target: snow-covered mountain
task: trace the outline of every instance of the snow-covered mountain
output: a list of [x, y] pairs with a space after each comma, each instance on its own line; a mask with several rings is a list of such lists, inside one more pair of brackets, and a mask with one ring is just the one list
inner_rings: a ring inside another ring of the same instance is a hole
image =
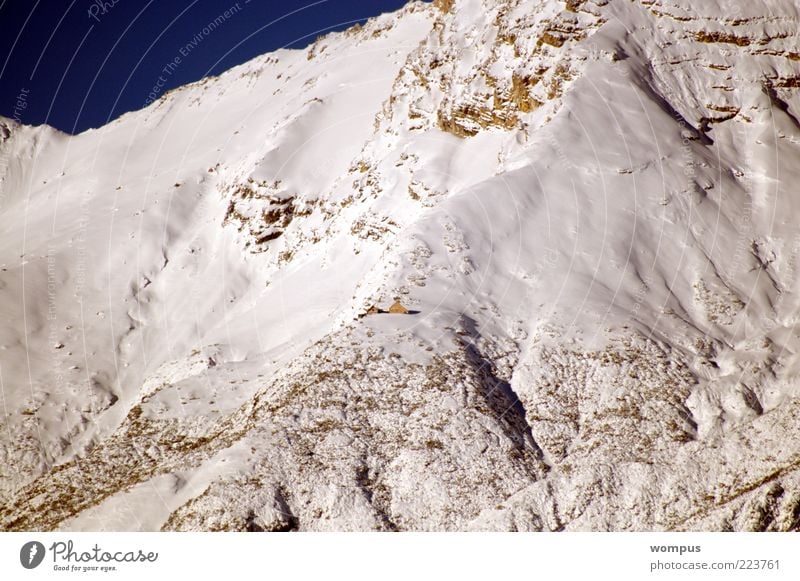
[[[77, 136], [0, 122], [0, 377], [4, 418], [0, 431], [0, 530], [796, 530], [800, 528], [800, 339], [798, 335], [800, 243], [800, 41], [797, 0], [440, 0], [413, 3], [344, 32], [324, 36], [305, 51], [279, 51], [170, 93], [149, 107]], [[412, 313], [363, 315], [371, 305], [387, 308], [397, 297]]]

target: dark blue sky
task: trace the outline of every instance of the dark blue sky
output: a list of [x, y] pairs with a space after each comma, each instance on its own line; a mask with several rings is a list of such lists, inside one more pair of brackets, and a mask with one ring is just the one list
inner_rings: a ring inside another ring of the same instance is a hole
[[400, 8], [407, 0], [215, 0], [0, 0], [0, 114], [33, 125], [47, 123], [69, 133], [100, 126], [128, 111], [143, 108], [165, 67], [179, 57], [180, 63], [171, 69], [164, 90], [224, 71], [257, 55], [283, 47], [302, 48], [326, 31], [342, 29], [371, 16]]

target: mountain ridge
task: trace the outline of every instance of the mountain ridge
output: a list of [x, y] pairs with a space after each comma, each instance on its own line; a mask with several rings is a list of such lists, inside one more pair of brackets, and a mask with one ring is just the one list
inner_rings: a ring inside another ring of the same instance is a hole
[[[797, 403], [796, 276], [799, 244], [790, 219], [799, 210], [791, 195], [800, 145], [796, 3], [716, 1], [700, 8], [677, 2], [538, 2], [458, 0], [430, 5], [417, 2], [354, 29], [321, 37], [306, 50], [267, 54], [215, 78], [199, 81], [95, 131], [64, 138], [41, 129], [35, 145], [15, 139], [1, 143], [19, 160], [3, 172], [0, 314], [6, 322], [0, 342], [7, 424], [0, 477], [0, 526], [9, 530], [167, 530], [798, 530], [798, 441], [792, 419]], [[398, 298], [417, 315], [358, 315]]]

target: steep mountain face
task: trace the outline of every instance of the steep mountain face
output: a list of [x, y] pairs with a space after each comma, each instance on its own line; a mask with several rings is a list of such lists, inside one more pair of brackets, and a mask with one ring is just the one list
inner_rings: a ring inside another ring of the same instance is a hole
[[[797, 332], [800, 199], [800, 71], [798, 2], [781, 0], [585, 0], [437, 0], [432, 4], [416, 2], [353, 29], [321, 38], [306, 51], [280, 51], [168, 94], [148, 108], [76, 137], [2, 120], [0, 134], [0, 370], [5, 424], [0, 432], [0, 529], [14, 530], [800, 530], [800, 343]], [[411, 314], [364, 314], [372, 304], [387, 308], [398, 296]]]

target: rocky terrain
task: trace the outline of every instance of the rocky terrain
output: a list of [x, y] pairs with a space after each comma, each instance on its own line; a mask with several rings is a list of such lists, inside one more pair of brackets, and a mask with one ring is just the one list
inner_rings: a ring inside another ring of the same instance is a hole
[[[0, 530], [521, 530], [525, 531], [628, 530], [800, 530], [800, 341], [797, 330], [800, 197], [800, 4], [793, 0], [438, 0], [414, 3], [345, 31], [321, 37], [307, 49], [278, 51], [167, 94], [149, 107], [77, 136], [0, 119], [0, 377], [4, 420], [0, 430]], [[366, 313], [373, 304], [384, 310], [398, 298], [410, 314]]]

